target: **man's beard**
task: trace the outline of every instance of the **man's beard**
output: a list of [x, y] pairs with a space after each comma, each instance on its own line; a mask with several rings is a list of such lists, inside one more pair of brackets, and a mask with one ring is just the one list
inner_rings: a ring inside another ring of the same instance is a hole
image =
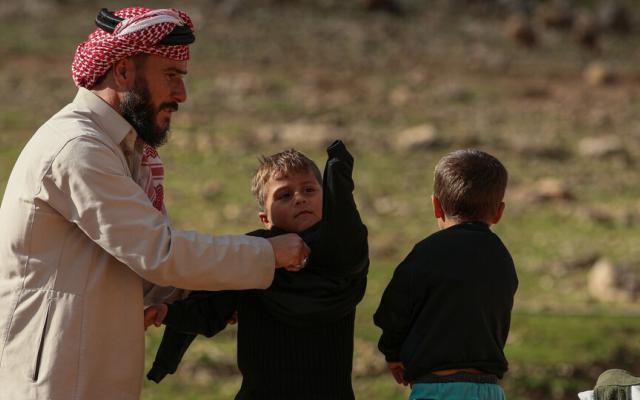
[[156, 110], [151, 101], [151, 97], [146, 79], [142, 77], [136, 77], [132, 90], [126, 93], [121, 103], [121, 113], [125, 120], [130, 123], [137, 133], [140, 138], [147, 144], [156, 148], [167, 142], [170, 126], [169, 121], [164, 128], [157, 125], [155, 121], [160, 110], [168, 109], [178, 111], [178, 102], [172, 102], [162, 103]]

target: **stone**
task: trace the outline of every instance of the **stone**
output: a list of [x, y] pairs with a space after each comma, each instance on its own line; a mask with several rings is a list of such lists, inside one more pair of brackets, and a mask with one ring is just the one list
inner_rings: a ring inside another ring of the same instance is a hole
[[433, 125], [427, 124], [422, 124], [402, 131], [396, 134], [392, 144], [395, 149], [402, 152], [419, 150], [432, 148], [440, 144], [436, 129]]
[[583, 73], [583, 78], [589, 85], [594, 86], [600, 86], [609, 85], [615, 83], [617, 79], [617, 76], [613, 70], [605, 64], [597, 62], [593, 62], [586, 66]]
[[529, 18], [519, 14], [514, 14], [508, 18], [505, 24], [505, 33], [509, 38], [519, 45], [529, 48], [535, 47], [538, 42], [538, 38]]
[[627, 158], [629, 155], [625, 146], [621, 139], [617, 136], [611, 135], [596, 137], [587, 137], [580, 140], [578, 144], [578, 153], [584, 157], [602, 159], [617, 157]]
[[574, 196], [565, 184], [557, 178], [547, 177], [539, 180], [529, 189], [529, 194], [531, 201], [541, 203], [551, 201], [566, 201], [575, 200]]
[[637, 276], [631, 268], [615, 264], [607, 259], [600, 259], [592, 266], [587, 277], [589, 294], [594, 298], [600, 301], [609, 302], [627, 302], [635, 299], [638, 291], [638, 281]]
[[546, 27], [555, 29], [568, 30], [573, 26], [574, 20], [574, 13], [570, 4], [565, 0], [554, 0], [540, 5], [536, 10], [536, 15]]

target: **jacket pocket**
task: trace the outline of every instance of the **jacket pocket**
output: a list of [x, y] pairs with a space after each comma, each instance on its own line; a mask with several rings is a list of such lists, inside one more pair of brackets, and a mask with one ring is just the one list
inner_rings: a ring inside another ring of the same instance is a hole
[[49, 327], [51, 310], [52, 304], [52, 300], [49, 300], [47, 303], [46, 313], [43, 320], [39, 335], [39, 338], [36, 345], [37, 351], [33, 363], [31, 370], [30, 377], [33, 382], [35, 382], [38, 380], [44, 347], [47, 331]]

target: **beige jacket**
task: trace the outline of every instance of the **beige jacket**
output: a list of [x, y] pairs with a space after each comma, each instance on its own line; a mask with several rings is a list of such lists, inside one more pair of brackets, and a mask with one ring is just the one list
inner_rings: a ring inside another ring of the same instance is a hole
[[275, 261], [271, 246], [265, 239], [242, 236], [213, 236], [172, 229], [163, 215], [154, 208], [143, 191], [134, 181], [120, 144], [132, 128], [117, 112], [90, 91], [80, 89], [74, 101], [45, 123], [30, 140], [17, 160], [8, 182], [0, 210], [0, 399], [109, 400], [139, 399], [144, 363], [143, 301], [143, 278], [158, 285], [207, 290], [257, 288], [268, 287], [273, 279]]

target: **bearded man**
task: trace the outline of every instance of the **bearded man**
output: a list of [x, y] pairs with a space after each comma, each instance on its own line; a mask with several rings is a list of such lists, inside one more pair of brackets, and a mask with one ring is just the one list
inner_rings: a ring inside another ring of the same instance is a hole
[[268, 240], [245, 236], [216, 236], [176, 230], [169, 225], [163, 202], [163, 167], [155, 148], [165, 142], [172, 114], [187, 97], [183, 79], [188, 70], [189, 46], [194, 40], [192, 20], [182, 11], [170, 9], [154, 10], [136, 7], [112, 12], [103, 9], [95, 20], [98, 27], [77, 49], [72, 67], [73, 78], [79, 89], [75, 99], [50, 119], [33, 136], [20, 154], [9, 179], [0, 210], [0, 392], [3, 399], [101, 400], [139, 399], [144, 367], [143, 280], [159, 285], [207, 290], [265, 288], [271, 284], [276, 266], [300, 269], [309, 250], [297, 235], [286, 235]]

